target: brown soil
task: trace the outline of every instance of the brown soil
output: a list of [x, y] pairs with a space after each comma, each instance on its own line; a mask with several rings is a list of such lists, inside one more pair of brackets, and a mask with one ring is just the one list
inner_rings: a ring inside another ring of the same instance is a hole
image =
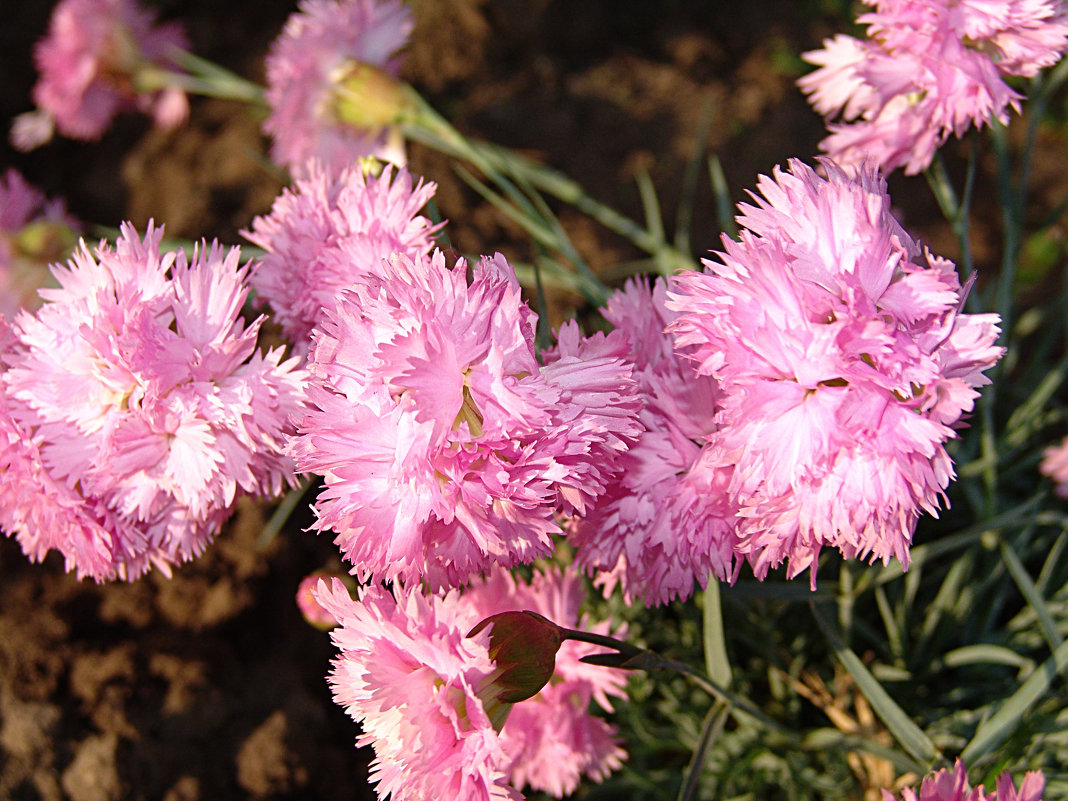
[[[366, 756], [353, 749], [357, 728], [333, 702], [324, 678], [332, 655], [327, 636], [303, 623], [292, 602], [299, 578], [337, 557], [330, 539], [301, 532], [308, 515], [298, 515], [266, 551], [256, 548], [265, 510], [245, 505], [204, 557], [175, 571], [172, 579], [156, 574], [135, 582], [95, 585], [67, 576], [58, 557], [30, 565], [14, 542], [0, 537], [0, 798], [88, 801], [153, 798], [171, 801], [374, 797], [366, 784]], [[670, 230], [703, 107], [714, 115], [706, 146], [720, 156], [736, 201], [761, 173], [792, 156], [811, 158], [823, 127], [791, 83], [801, 65], [793, 59], [838, 27], [820, 19], [816, 1], [764, 0], [741, 3], [627, 0], [412, 0], [418, 20], [406, 76], [463, 130], [519, 149], [579, 179], [593, 196], [639, 219], [642, 214], [633, 175], [644, 168], [653, 176]], [[121, 219], [164, 221], [173, 237], [216, 237], [233, 244], [255, 214], [266, 212], [282, 184], [258, 160], [266, 148], [255, 121], [238, 104], [198, 99], [188, 125], [172, 133], [153, 131], [141, 118], [122, 118], [99, 143], [59, 141], [26, 156], [0, 144], [0, 167], [13, 166], [52, 196], [65, 196], [74, 214], [92, 223], [115, 227]], [[293, 6], [279, 0], [161, 0], [163, 14], [184, 19], [198, 53], [259, 80], [263, 53]], [[411, 168], [439, 182], [438, 200], [455, 246], [462, 251], [523, 254], [522, 237], [463, 185], [443, 158], [414, 147]], [[27, 110], [34, 73], [29, 49], [45, 28], [51, 3], [13, 3], [0, 27], [0, 122]], [[636, 256], [629, 246], [565, 209], [560, 215], [586, 257], [599, 269]], [[695, 199], [692, 250], [698, 255], [717, 243], [711, 191], [703, 179]], [[554, 319], [575, 312], [579, 298], [557, 297]]]

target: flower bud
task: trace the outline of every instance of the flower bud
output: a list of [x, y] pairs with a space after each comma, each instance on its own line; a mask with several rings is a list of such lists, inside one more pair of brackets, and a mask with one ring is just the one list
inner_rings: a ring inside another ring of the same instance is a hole
[[493, 615], [481, 621], [466, 635], [470, 638], [490, 626], [489, 656], [498, 667], [476, 691], [498, 732], [504, 723], [512, 704], [534, 697], [549, 681], [555, 670], [555, 657], [562, 641], [559, 627], [541, 615], [530, 611], [510, 611]]
[[333, 579], [339, 579], [352, 592], [351, 577], [324, 570], [318, 570], [306, 576], [300, 583], [297, 589], [295, 598], [297, 606], [306, 622], [319, 630], [327, 631], [337, 626], [338, 622], [330, 612], [319, 603], [314, 592], [322, 579], [329, 582]]
[[0, 314], [12, 316], [20, 309], [34, 310], [40, 306], [41, 300], [38, 293], [41, 288], [57, 286], [48, 268], [49, 264], [61, 261], [69, 255], [76, 243], [77, 235], [67, 222], [42, 218], [28, 223], [13, 232], [0, 231], [0, 308]]
[[334, 110], [338, 119], [358, 129], [373, 131], [401, 123], [411, 106], [404, 84], [384, 69], [371, 64], [355, 61], [348, 61], [332, 76], [334, 80]]
[[13, 250], [18, 258], [37, 263], [42, 266], [65, 259], [76, 245], [77, 235], [66, 222], [53, 220], [42, 219], [26, 224], [12, 237]]

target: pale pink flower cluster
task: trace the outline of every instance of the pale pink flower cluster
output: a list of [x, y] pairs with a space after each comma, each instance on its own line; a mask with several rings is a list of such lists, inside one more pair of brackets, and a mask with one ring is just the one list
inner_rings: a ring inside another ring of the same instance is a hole
[[961, 313], [965, 295], [952, 264], [917, 245], [893, 218], [884, 181], [867, 166], [853, 176], [825, 160], [826, 179], [794, 160], [788, 170], [759, 180], [755, 205], [742, 204], [739, 219], [744, 228], [737, 242], [726, 237], [717, 261], [705, 260], [706, 271], [675, 276], [667, 305], [679, 314], [672, 326], [679, 347], [690, 348], [699, 373], [717, 379], [721, 395], [717, 429], [711, 436], [713, 464], [733, 471], [726, 491], [737, 510], [735, 551], [747, 557], [757, 577], [787, 559], [791, 577], [814, 565], [822, 547], [831, 545], [848, 557], [908, 561], [912, 533], [921, 509], [935, 514], [954, 469], [944, 446], [988, 379], [982, 373], [1000, 358], [998, 315]]
[[[570, 640], [563, 642], [556, 656], [555, 672], [549, 683], [535, 696], [513, 706], [501, 733], [501, 742], [508, 766], [506, 770], [510, 783], [517, 788], [529, 787], [560, 798], [574, 792], [583, 777], [599, 782], [621, 766], [626, 755], [619, 742], [615, 727], [589, 710], [592, 702], [606, 712], [612, 711], [611, 697], [625, 698], [626, 676], [619, 671], [582, 663], [581, 657], [604, 651], [597, 646]], [[579, 612], [586, 593], [578, 573], [557, 568], [543, 572], [536, 569], [530, 583], [517, 581], [504, 569], [493, 570], [486, 579], [474, 582], [463, 594], [460, 602], [471, 610], [472, 626], [482, 619], [501, 612], [515, 610], [537, 612], [560, 626], [619, 637], [626, 633], [622, 628], [613, 632], [608, 622], [592, 622]]]
[[246, 326], [239, 314], [247, 294], [247, 267], [239, 267], [239, 250], [206, 244], [192, 252], [160, 253], [163, 231], [150, 225], [143, 240], [126, 224], [114, 247], [101, 243], [93, 256], [83, 244], [66, 266], [53, 269], [60, 288], [40, 291], [46, 302], [35, 315], [22, 311], [13, 323], [0, 384], [3, 429], [0, 488], [7, 500], [0, 509], [0, 526], [35, 560], [54, 548], [65, 557], [67, 568], [94, 579], [135, 578], [154, 564], [167, 573], [169, 565], [198, 556], [228, 516], [238, 495], [273, 496], [294, 480], [292, 461], [283, 453], [291, 422], [301, 411], [304, 374], [292, 359], [283, 363], [281, 349], [262, 354], [255, 349], [260, 319]]
[[695, 576], [703, 588], [711, 574], [722, 580], [732, 579], [734, 514], [725, 489], [730, 480], [730, 468], [707, 465], [708, 438], [714, 431], [719, 392], [715, 378], [696, 374], [688, 355], [693, 348], [675, 349], [672, 337], [665, 330], [677, 316], [665, 307], [666, 287], [662, 278], [651, 285], [644, 279], [630, 282], [610, 298], [602, 314], [626, 337], [644, 405], [640, 417], [645, 430], [636, 443], [620, 458], [620, 473], [605, 495], [585, 516], [572, 519], [568, 539], [577, 549], [576, 563], [590, 572], [596, 572], [607, 593], [619, 582], [626, 598], [640, 597], [648, 604], [664, 603], [674, 598], [685, 598], [692, 594]]
[[438, 227], [419, 213], [437, 190], [433, 182], [415, 184], [407, 170], [387, 165], [379, 177], [368, 174], [359, 164], [343, 169], [335, 178], [314, 162], [306, 170], [307, 176], [276, 198], [269, 215], [256, 218], [245, 237], [266, 251], [251, 281], [258, 300], [270, 305], [273, 319], [299, 351], [306, 350], [311, 330], [319, 320], [323, 309], [332, 306], [343, 289], [349, 287], [356, 276], [374, 271], [395, 252], [416, 259], [430, 253]]
[[17, 171], [10, 169], [0, 179], [0, 316], [11, 318], [21, 308], [33, 309], [39, 305], [37, 290], [48, 283], [50, 275], [46, 265], [65, 257], [73, 245], [78, 224], [67, 214], [63, 200], [46, 200], [42, 193], [27, 183]]
[[37, 44], [35, 59], [40, 75], [32, 94], [38, 110], [18, 119], [12, 133], [14, 144], [26, 150], [48, 141], [54, 129], [66, 137], [91, 140], [102, 135], [115, 115], [122, 111], [135, 110], [150, 114], [158, 125], [169, 128], [182, 122], [188, 114], [188, 102], [183, 91], [174, 87], [141, 91], [137, 83], [146, 69], [176, 70], [174, 51], [187, 49], [188, 43], [180, 26], [174, 23], [156, 24], [154, 12], [141, 7], [135, 0], [61, 0], [52, 13], [48, 34]]
[[1022, 96], [1004, 81], [1009, 76], [1029, 77], [1057, 62], [1068, 47], [1068, 18], [1061, 0], [1004, 0], [994, 3], [969, 0], [863, 0], [874, 9], [857, 19], [868, 27], [866, 41], [840, 34], [824, 42], [824, 49], [803, 54], [806, 60], [820, 67], [797, 82], [817, 111], [829, 119], [830, 135], [821, 142], [821, 149], [840, 163], [858, 164], [870, 159], [887, 171], [902, 167], [908, 175], [927, 169], [936, 151], [952, 134], [960, 137], [973, 125], [982, 126], [993, 120], [1007, 122], [1009, 108], [1018, 111]]
[[390, 797], [394, 801], [429, 801], [433, 799], [519, 799], [521, 795], [507, 783], [506, 768], [508, 760], [478, 692], [492, 683], [496, 667], [488, 652], [490, 633], [488, 629], [471, 638], [465, 636], [474, 624], [457, 591], [441, 596], [429, 596], [396, 586], [396, 598], [379, 584], [366, 588], [356, 602], [337, 578], [329, 586], [323, 581], [316, 592], [319, 603], [339, 624], [330, 634], [339, 651], [329, 678], [335, 701], [362, 725], [357, 745], [372, 745], [375, 755], [370, 767], [370, 778], [380, 798]]
[[608, 623], [591, 623], [578, 611], [585, 595], [579, 576], [557, 569], [535, 573], [530, 583], [518, 581], [499, 567], [461, 593], [455, 589], [442, 596], [429, 596], [395, 585], [395, 597], [378, 584], [364, 590], [360, 601], [354, 601], [339, 580], [320, 583], [315, 593], [320, 606], [340, 624], [331, 634], [340, 651], [330, 678], [336, 701], [363, 725], [358, 745], [372, 744], [376, 755], [370, 771], [380, 797], [391, 795], [394, 801], [448, 798], [520, 798], [517, 789], [528, 786], [560, 798], [574, 791], [583, 776], [598, 782], [620, 766], [624, 757], [613, 726], [591, 712], [591, 702], [610, 712], [612, 697], [625, 698], [625, 677], [620, 671], [584, 664], [581, 657], [604, 650], [585, 643], [565, 641], [557, 653], [554, 675], [538, 694], [511, 707], [501, 729], [494, 729], [490, 714], [502, 670], [488, 654], [490, 628], [467, 637], [481, 620], [504, 611], [535, 611], [558, 624], [604, 634], [612, 633]]
[[273, 137], [272, 158], [278, 163], [299, 173], [310, 160], [316, 160], [333, 173], [368, 155], [399, 164], [405, 163], [403, 143], [394, 131], [361, 129], [342, 119], [339, 112], [344, 80], [355, 64], [369, 64], [395, 76], [403, 63], [398, 51], [406, 45], [412, 26], [410, 11], [400, 0], [302, 0], [298, 11], [291, 16], [266, 58], [267, 100], [272, 110], [264, 123], [264, 130]]
[[[922, 782], [918, 794], [913, 788], [905, 788], [901, 795], [901, 801], [1042, 801], [1045, 779], [1041, 771], [1028, 771], [1018, 789], [1007, 771], [1002, 773], [997, 780], [995, 791], [991, 793], [986, 792], [983, 786], [970, 787], [963, 763], [958, 758], [953, 769], [943, 769], [925, 778]], [[883, 801], [897, 801], [897, 797], [890, 791], [883, 789]]]
[[440, 251], [416, 259], [397, 254], [375, 273], [356, 277], [314, 333], [308, 365], [314, 379], [309, 391], [310, 407], [291, 450], [301, 471], [323, 475], [326, 484], [317, 501], [315, 529], [335, 531], [337, 544], [360, 576], [453, 587], [494, 565], [508, 567], [549, 553], [559, 513], [582, 512], [591, 499], [602, 493], [616, 468], [616, 460], [640, 432], [639, 401], [621, 336], [581, 338], [571, 326], [562, 333], [559, 348], [541, 366], [533, 352], [536, 317], [523, 300], [512, 268], [500, 254], [469, 267], [462, 258], [450, 269]]

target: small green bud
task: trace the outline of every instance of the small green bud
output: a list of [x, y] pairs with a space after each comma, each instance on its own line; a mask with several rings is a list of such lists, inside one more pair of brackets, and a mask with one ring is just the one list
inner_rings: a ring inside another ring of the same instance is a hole
[[386, 71], [377, 66], [355, 61], [348, 61], [333, 74], [334, 90], [334, 112], [339, 120], [359, 129], [375, 131], [398, 124], [404, 120], [411, 108], [411, 103], [403, 83]]
[[40, 220], [24, 225], [12, 239], [13, 248], [17, 255], [30, 261], [46, 264], [64, 259], [76, 245], [77, 235], [64, 222]]

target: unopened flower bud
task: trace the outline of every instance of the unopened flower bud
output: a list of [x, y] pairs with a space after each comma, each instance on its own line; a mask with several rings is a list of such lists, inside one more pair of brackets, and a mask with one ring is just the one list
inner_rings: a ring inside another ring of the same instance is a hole
[[490, 626], [489, 655], [498, 668], [476, 690], [496, 730], [500, 730], [513, 704], [533, 697], [549, 682], [555, 670], [555, 657], [562, 641], [559, 627], [541, 615], [530, 611], [510, 611], [493, 615], [481, 621], [466, 636], [472, 637]]
[[358, 129], [367, 130], [377, 130], [401, 123], [412, 106], [403, 83], [384, 69], [371, 64], [355, 61], [347, 61], [334, 75], [334, 110], [338, 119]]
[[332, 614], [318, 602], [314, 591], [322, 580], [330, 581], [336, 578], [346, 585], [351, 592], [350, 577], [323, 570], [318, 570], [306, 576], [298, 586], [295, 597], [298, 608], [307, 623], [320, 630], [327, 631], [337, 626], [338, 622]]
[[40, 288], [57, 286], [48, 268], [49, 264], [65, 259], [73, 249], [77, 239], [76, 233], [68, 222], [43, 218], [27, 223], [11, 233], [0, 232], [0, 284], [3, 296], [0, 300], [0, 314], [11, 316], [20, 308], [30, 310], [36, 309], [41, 301], [38, 295]]
[[62, 260], [70, 254], [77, 242], [77, 235], [66, 222], [54, 220], [42, 219], [25, 224], [12, 238], [13, 249], [17, 257], [45, 265]]

